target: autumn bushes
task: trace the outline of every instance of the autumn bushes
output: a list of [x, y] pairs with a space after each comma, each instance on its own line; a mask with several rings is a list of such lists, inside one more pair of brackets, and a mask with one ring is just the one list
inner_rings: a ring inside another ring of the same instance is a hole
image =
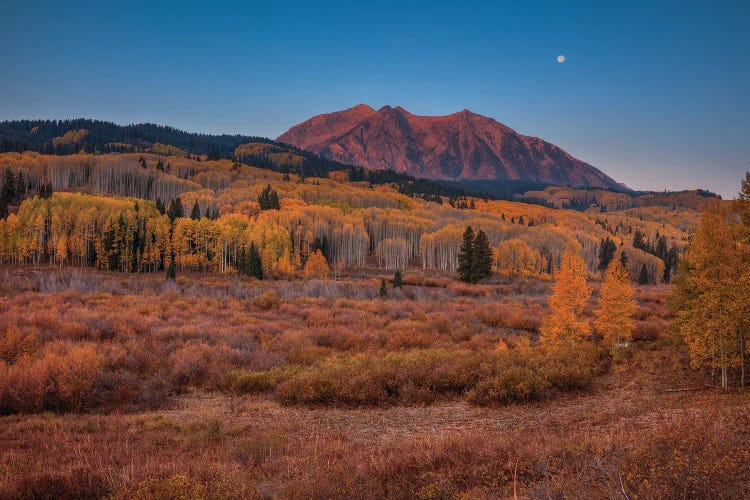
[[[261, 394], [289, 405], [369, 406], [430, 403], [439, 400], [466, 399], [479, 406], [544, 399], [564, 391], [587, 387], [602, 365], [593, 353], [598, 345], [584, 342], [577, 353], [528, 346], [538, 338], [549, 282], [526, 278], [513, 280], [502, 278], [495, 286], [481, 285], [479, 294], [467, 294], [463, 288], [405, 285], [404, 295], [385, 300], [377, 298], [377, 279], [335, 281], [256, 281], [214, 276], [183, 276], [168, 285], [154, 276], [131, 277], [82, 271], [71, 281], [85, 284], [92, 294], [64, 286], [54, 293], [40, 293], [23, 280], [17, 294], [0, 296], [0, 343], [2, 412], [139, 410], [166, 406], [174, 397], [195, 390]], [[645, 324], [664, 309], [663, 299], [644, 295], [638, 319]], [[61, 275], [60, 271], [41, 270], [37, 283], [50, 281], [48, 275]], [[10, 280], [20, 280], [22, 271], [14, 269]]]
[[22, 412], [57, 411], [82, 411], [92, 408], [98, 403], [97, 398], [100, 394], [102, 358], [91, 344], [71, 345], [55, 343], [47, 346], [40, 355], [35, 357], [29, 354], [22, 354], [11, 363], [0, 361], [0, 414]]
[[586, 388], [601, 367], [596, 350], [550, 354], [528, 348], [519, 348], [505, 351], [485, 351], [426, 349], [381, 353], [365, 353], [349, 356], [333, 356], [309, 365], [289, 365], [266, 371], [235, 370], [225, 376], [221, 384], [227, 390], [238, 393], [270, 393], [282, 404], [369, 406], [396, 404], [429, 404], [439, 399], [465, 397], [474, 404], [485, 405], [541, 400], [563, 391]]

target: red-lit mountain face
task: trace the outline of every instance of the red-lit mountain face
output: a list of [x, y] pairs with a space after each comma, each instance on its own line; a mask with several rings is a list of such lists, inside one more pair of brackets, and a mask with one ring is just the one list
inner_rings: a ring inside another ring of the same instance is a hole
[[400, 107], [386, 106], [376, 111], [367, 105], [361, 104], [347, 110], [316, 116], [293, 127], [280, 136], [278, 140], [319, 154], [329, 159], [374, 169], [390, 169], [419, 177], [446, 180], [466, 179], [519, 180], [578, 187], [621, 188], [614, 180], [591, 165], [573, 157], [559, 147], [535, 137], [525, 136], [494, 120], [466, 110], [446, 116], [416, 116]]

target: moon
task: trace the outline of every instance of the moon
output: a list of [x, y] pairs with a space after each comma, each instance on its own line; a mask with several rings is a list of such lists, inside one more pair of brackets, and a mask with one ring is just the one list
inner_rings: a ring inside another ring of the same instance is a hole
[[557, 58], [557, 62], [561, 64], [565, 62], [566, 59], [564, 55], [558, 55]]

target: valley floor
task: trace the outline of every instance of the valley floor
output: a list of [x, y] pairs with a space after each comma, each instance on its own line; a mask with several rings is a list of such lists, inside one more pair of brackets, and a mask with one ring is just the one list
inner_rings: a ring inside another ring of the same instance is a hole
[[514, 489], [520, 498], [637, 498], [737, 498], [748, 492], [748, 394], [720, 394], [711, 390], [670, 393], [644, 388], [629, 373], [608, 377], [592, 393], [565, 396], [551, 402], [495, 408], [475, 408], [463, 402], [446, 402], [426, 407], [399, 407], [368, 409], [316, 409], [283, 407], [264, 398], [195, 393], [178, 398], [173, 409], [133, 414], [8, 416], [0, 419], [0, 493], [5, 497], [48, 495], [189, 498], [211, 497], [396, 498], [493, 498], [512, 497]]
[[[254, 281], [212, 276], [183, 276], [173, 283], [156, 276], [9, 267], [0, 269], [0, 437], [0, 498], [514, 498], [739, 498], [750, 494], [750, 394], [737, 389], [725, 394], [706, 385], [711, 379], [687, 366], [685, 354], [670, 332], [665, 287], [638, 287], [637, 338], [622, 362], [613, 364], [580, 387], [528, 393], [522, 389], [541, 372], [521, 370], [509, 394], [526, 402], [474, 401], [457, 388], [454, 358], [483, 356], [486, 363], [500, 349], [523, 350], [519, 338], [535, 339], [550, 282], [528, 279], [496, 279], [488, 285], [466, 286], [439, 275], [406, 274], [404, 290], [390, 291], [388, 300], [377, 297], [381, 276], [347, 276], [343, 281]], [[384, 394], [370, 371], [399, 378], [397, 396]], [[360, 393], [341, 380], [364, 366]], [[407, 374], [387, 372], [393, 368], [409, 370]], [[374, 364], [383, 357], [393, 364]]]

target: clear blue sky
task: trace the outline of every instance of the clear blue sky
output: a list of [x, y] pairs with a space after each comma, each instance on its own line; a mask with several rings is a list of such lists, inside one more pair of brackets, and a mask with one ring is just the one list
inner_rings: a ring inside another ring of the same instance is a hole
[[[264, 2], [50, 2], [2, 0], [0, 10], [0, 119], [89, 117], [122, 123], [155, 122], [193, 131], [242, 133], [275, 137], [289, 127], [315, 114], [342, 109], [363, 102], [372, 106], [399, 105], [417, 114], [446, 114], [466, 108], [497, 119], [520, 132], [549, 140], [633, 187], [655, 189], [704, 187], [732, 197], [750, 160], [750, 0], [571, 2], [560, 1], [462, 2]], [[559, 53], [567, 57], [565, 64], [555, 62]]]

